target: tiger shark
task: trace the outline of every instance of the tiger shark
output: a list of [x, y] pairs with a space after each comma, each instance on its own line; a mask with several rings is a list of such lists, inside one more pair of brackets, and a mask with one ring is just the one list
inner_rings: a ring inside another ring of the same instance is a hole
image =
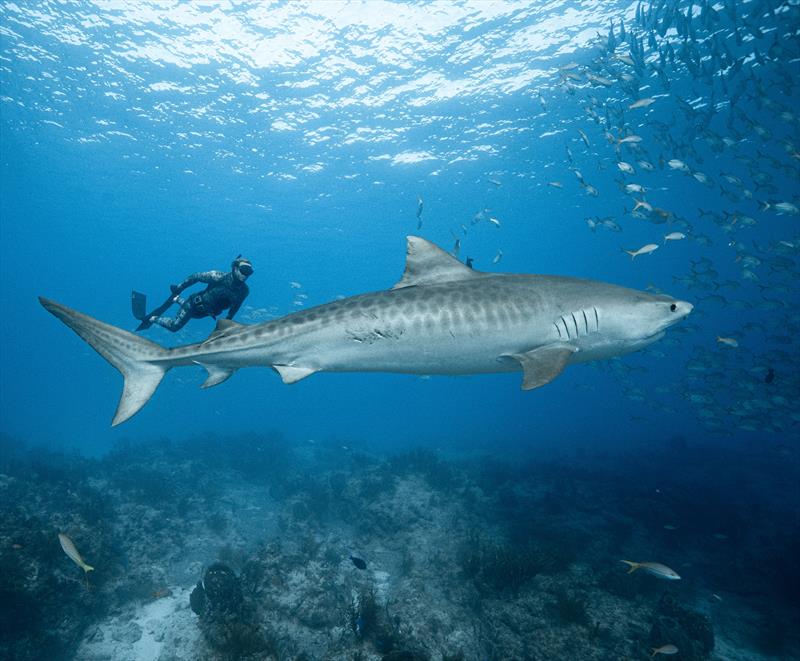
[[111, 426], [124, 422], [146, 405], [169, 368], [200, 365], [209, 373], [202, 387], [207, 388], [224, 382], [239, 368], [254, 366], [272, 367], [288, 385], [318, 372], [350, 372], [361, 371], [456, 375], [513, 371], [523, 371], [522, 389], [535, 389], [555, 379], [569, 364], [609, 358], [642, 349], [662, 337], [666, 328], [685, 318], [694, 307], [687, 302], [595, 281], [560, 276], [490, 273], [473, 270], [424, 238], [408, 236], [405, 273], [392, 289], [352, 296], [254, 325], [219, 319], [211, 335], [203, 342], [168, 348], [40, 296], [40, 302], [124, 375], [123, 392]]

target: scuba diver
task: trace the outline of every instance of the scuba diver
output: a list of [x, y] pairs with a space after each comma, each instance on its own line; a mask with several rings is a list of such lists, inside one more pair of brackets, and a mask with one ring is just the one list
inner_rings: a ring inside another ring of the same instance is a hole
[[[145, 312], [146, 296], [136, 291], [132, 292], [132, 304], [134, 317], [141, 321], [136, 330], [145, 330], [155, 323], [173, 332], [180, 330], [190, 319], [210, 316], [215, 318], [228, 308], [227, 320], [232, 320], [250, 291], [245, 281], [254, 271], [251, 262], [240, 255], [231, 264], [231, 271], [227, 273], [215, 270], [195, 273], [191, 275], [178, 285], [170, 285], [172, 294], [162, 305], [149, 313]], [[205, 283], [208, 287], [203, 291], [184, 298], [179, 297], [182, 291], [197, 283]], [[181, 306], [174, 318], [159, 316], [175, 303]]]

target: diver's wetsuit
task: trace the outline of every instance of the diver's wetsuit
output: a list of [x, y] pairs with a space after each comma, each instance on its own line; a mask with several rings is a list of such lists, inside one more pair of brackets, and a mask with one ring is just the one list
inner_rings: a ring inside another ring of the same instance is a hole
[[232, 319], [250, 292], [246, 282], [239, 281], [232, 272], [212, 271], [194, 273], [172, 290], [177, 295], [185, 289], [197, 283], [208, 283], [206, 289], [185, 299], [177, 298], [176, 301], [181, 307], [174, 318], [164, 317], [155, 317], [151, 321], [173, 332], [182, 328], [190, 319], [211, 316], [216, 318], [224, 309], [229, 308], [227, 319]]

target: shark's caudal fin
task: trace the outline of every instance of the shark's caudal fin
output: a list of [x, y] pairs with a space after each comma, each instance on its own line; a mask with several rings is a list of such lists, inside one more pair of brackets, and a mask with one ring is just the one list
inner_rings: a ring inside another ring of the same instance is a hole
[[124, 380], [123, 392], [111, 426], [120, 424], [135, 414], [147, 403], [170, 366], [162, 362], [168, 353], [166, 349], [135, 334], [95, 319], [89, 316], [40, 296], [40, 303], [50, 312], [68, 326], [122, 373]]

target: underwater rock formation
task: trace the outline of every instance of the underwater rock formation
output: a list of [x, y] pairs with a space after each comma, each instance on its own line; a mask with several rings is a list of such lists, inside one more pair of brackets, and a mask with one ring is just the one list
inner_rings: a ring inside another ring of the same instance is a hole
[[649, 642], [654, 649], [666, 643], [675, 645], [679, 649], [680, 659], [686, 661], [702, 661], [709, 658], [714, 648], [715, 643], [713, 629], [709, 618], [702, 614], [682, 606], [671, 594], [667, 593], [662, 596], [654, 612], [649, 638]]
[[209, 567], [190, 595], [190, 604], [193, 611], [199, 616], [198, 623], [205, 638], [213, 649], [241, 658], [257, 654], [259, 659], [263, 659], [270, 649], [270, 645], [259, 623], [259, 615], [253, 602], [244, 598], [239, 579], [232, 569], [220, 562], [216, 562]]

